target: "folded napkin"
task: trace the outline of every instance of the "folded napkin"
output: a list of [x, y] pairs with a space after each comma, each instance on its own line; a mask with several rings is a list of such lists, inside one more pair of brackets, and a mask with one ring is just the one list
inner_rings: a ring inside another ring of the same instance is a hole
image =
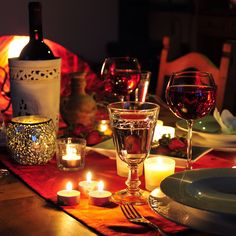
[[219, 112], [217, 108], [215, 108], [213, 115], [214, 117], [221, 127], [222, 132], [228, 134], [236, 134], [236, 117], [228, 110], [227, 109], [223, 110], [221, 114]]

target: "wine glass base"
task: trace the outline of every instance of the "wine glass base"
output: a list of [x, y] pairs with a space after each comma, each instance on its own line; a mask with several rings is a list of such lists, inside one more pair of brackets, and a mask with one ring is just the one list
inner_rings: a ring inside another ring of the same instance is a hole
[[10, 172], [6, 169], [0, 169], [0, 178], [8, 175], [9, 173]]
[[149, 196], [150, 193], [148, 191], [142, 190], [140, 189], [137, 193], [133, 194], [132, 194], [126, 189], [122, 190], [121, 190], [115, 193], [111, 196], [111, 201], [118, 204], [128, 204], [139, 205], [143, 205], [147, 204], [147, 200]]

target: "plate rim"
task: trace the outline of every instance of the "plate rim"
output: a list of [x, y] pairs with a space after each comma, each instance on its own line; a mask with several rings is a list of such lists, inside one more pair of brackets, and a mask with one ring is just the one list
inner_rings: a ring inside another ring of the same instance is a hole
[[[201, 210], [187, 206], [175, 201], [165, 195], [165, 197], [162, 201], [156, 198], [158, 197], [152, 195], [156, 188], [150, 194], [148, 200], [148, 204], [152, 211], [157, 214], [177, 224], [180, 224], [186, 227], [201, 231], [215, 234], [220, 235], [225, 235], [225, 227], [227, 227], [227, 235], [234, 233], [236, 229], [235, 220], [235, 216], [227, 215], [222, 215], [211, 212]], [[162, 211], [158, 210], [159, 206], [154, 206], [152, 198], [153, 199], [161, 204], [160, 205], [160, 208], [167, 207], [168, 209], [167, 213], [163, 213]], [[178, 212], [181, 212], [182, 216], [180, 217], [178, 216]], [[172, 211], [173, 214], [169, 214], [169, 210]], [[230, 228], [228, 224], [228, 223], [230, 222]], [[213, 223], [213, 228], [212, 226]]]
[[[185, 201], [194, 197], [189, 194], [188, 194], [186, 198], [182, 198], [176, 199], [178, 198], [172, 195], [171, 197], [169, 194], [170, 193], [165, 190], [168, 188], [168, 184], [169, 180], [171, 183], [172, 179], [179, 180], [180, 180], [183, 175], [183, 174], [190, 173], [190, 178], [188, 183], [186, 180], [181, 188], [185, 191], [180, 194], [185, 194], [187, 193], [186, 188], [190, 186], [193, 183], [190, 183], [191, 179], [191, 174], [196, 176], [195, 177], [197, 178], [193, 179], [196, 183], [196, 181], [204, 179], [202, 175], [202, 173], [206, 172], [206, 174], [210, 175], [213, 173], [214, 177], [215, 172], [219, 173], [220, 171], [220, 177], [222, 177], [222, 173], [229, 171], [229, 175], [224, 176], [224, 177], [228, 177], [233, 175], [235, 179], [236, 177], [236, 169], [232, 168], [202, 168], [200, 169], [187, 170], [179, 172], [178, 172], [170, 176], [169, 176], [161, 182], [160, 188], [163, 193], [171, 199], [175, 201], [185, 205], [193, 208], [210, 212], [219, 214], [223, 214], [232, 215], [236, 216], [236, 207], [232, 208], [224, 210], [223, 211], [221, 207], [219, 210], [214, 209], [211, 207], [207, 207], [207, 205], [206, 204], [204, 208], [201, 204], [203, 200], [197, 201], [200, 205], [194, 203], [194, 204], [191, 203], [187, 201]], [[235, 209], [232, 213], [231, 209]], [[236, 200], [235, 198], [235, 202], [236, 204]]]

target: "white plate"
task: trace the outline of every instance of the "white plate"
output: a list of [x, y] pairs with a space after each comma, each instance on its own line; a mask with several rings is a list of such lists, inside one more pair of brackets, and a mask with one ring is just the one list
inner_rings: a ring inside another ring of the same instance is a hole
[[186, 171], [177, 173], [168, 177], [162, 181], [161, 186], [161, 190], [169, 197], [175, 201], [188, 206], [201, 210], [213, 212], [219, 214], [224, 214], [233, 215], [236, 217], [236, 169], [232, 168], [210, 168], [208, 169], [202, 169]]
[[[222, 133], [222, 132], [218, 124], [212, 116], [207, 116], [207, 117], [197, 120], [194, 123], [193, 129], [193, 133], [197, 134], [202, 137], [206, 139], [211, 142], [212, 141], [220, 141], [228, 144], [229, 145], [236, 145], [236, 134], [228, 134]], [[176, 122], [176, 126], [177, 128], [186, 132], [187, 130], [186, 120], [180, 120]]]
[[224, 140], [218, 139], [210, 139], [204, 138], [201, 136], [197, 134], [193, 134], [192, 141], [194, 146], [206, 147], [210, 147], [214, 149], [214, 150], [230, 152], [235, 152], [236, 150], [236, 142], [224, 142]]
[[236, 221], [236, 217], [231, 215], [218, 214], [190, 207], [175, 201], [165, 195], [165, 194], [161, 193], [159, 187], [158, 189], [153, 190], [150, 195], [148, 201], [149, 205], [153, 211], [162, 216], [178, 224], [181, 224], [188, 227], [198, 230], [219, 235], [235, 235], [236, 230], [236, 226], [235, 221]]

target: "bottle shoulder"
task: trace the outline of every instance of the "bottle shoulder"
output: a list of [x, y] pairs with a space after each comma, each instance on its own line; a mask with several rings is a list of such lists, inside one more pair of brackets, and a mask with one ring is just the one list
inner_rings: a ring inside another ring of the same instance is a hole
[[43, 41], [37, 40], [30, 40], [28, 44], [23, 48], [19, 57], [20, 60], [46, 60], [53, 59], [55, 58], [52, 51], [51, 50]]

